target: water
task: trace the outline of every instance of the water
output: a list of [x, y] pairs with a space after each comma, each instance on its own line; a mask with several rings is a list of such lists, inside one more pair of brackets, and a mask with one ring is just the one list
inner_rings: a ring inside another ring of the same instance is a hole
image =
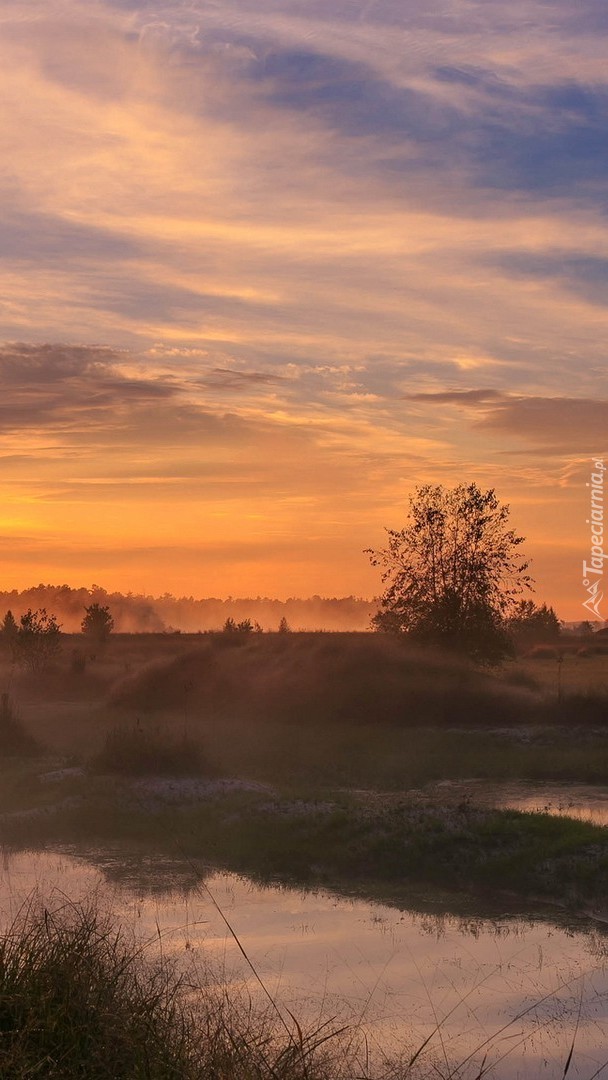
[[359, 1025], [373, 1059], [401, 1048], [419, 1046], [440, 1022], [440, 1033], [432, 1037], [424, 1061], [434, 1060], [443, 1076], [449, 1075], [446, 1062], [463, 1062], [471, 1052], [474, 1058], [459, 1076], [474, 1078], [487, 1048], [498, 1063], [492, 1075], [507, 1080], [562, 1077], [580, 1008], [574, 1060], [567, 1079], [608, 1075], [608, 1068], [596, 1074], [608, 1057], [608, 939], [600, 926], [587, 922], [496, 910], [491, 916], [454, 915], [442, 910], [435, 897], [420, 897], [404, 909], [316, 892], [256, 885], [233, 874], [212, 872], [195, 886], [193, 870], [166, 859], [135, 859], [119, 849], [77, 855], [58, 851], [5, 853], [0, 878], [0, 914], [6, 925], [35, 887], [50, 904], [95, 895], [115, 912], [121, 922], [183, 963], [212, 966], [236, 993], [247, 992], [256, 1000], [262, 993], [211, 897], [229, 920], [268, 991], [306, 1023], [316, 1024], [329, 1017]]
[[549, 783], [541, 785], [523, 782], [507, 786], [499, 793], [497, 805], [507, 808], [562, 815], [581, 820], [586, 820], [602, 826], [608, 825], [608, 788], [581, 784], [569, 784]]
[[547, 813], [588, 821], [604, 826], [608, 826], [608, 787], [579, 783], [540, 782], [519, 780], [510, 782], [478, 780], [444, 781], [434, 785], [434, 790], [447, 794], [452, 798], [470, 798], [474, 803], [498, 808]]

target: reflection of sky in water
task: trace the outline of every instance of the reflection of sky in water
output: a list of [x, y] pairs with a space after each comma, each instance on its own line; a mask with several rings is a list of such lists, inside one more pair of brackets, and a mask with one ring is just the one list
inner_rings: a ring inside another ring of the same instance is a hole
[[490, 784], [474, 782], [470, 789], [475, 801], [490, 802], [498, 807], [562, 815], [581, 820], [590, 821], [603, 826], [608, 825], [608, 788], [592, 785], [569, 783], [544, 783], [519, 781], [511, 784]]
[[[608, 963], [602, 935], [581, 928], [558, 927], [537, 919], [465, 919], [417, 914], [381, 905], [282, 888], [261, 888], [231, 874], [213, 874], [205, 883], [234, 928], [268, 990], [302, 1019], [313, 1023], [331, 1016], [362, 1023], [371, 1047], [377, 1051], [421, 1043], [441, 1017], [444, 1049], [450, 1061], [459, 1060], [497, 1031], [496, 1056], [509, 1055], [494, 1075], [506, 1079], [562, 1076], [582, 992], [584, 1006], [576, 1040], [577, 1054], [568, 1076], [588, 1079], [608, 1056]], [[205, 889], [189, 893], [184, 875], [174, 892], [152, 892], [145, 886], [108, 885], [99, 870], [86, 861], [55, 853], [5, 855], [0, 888], [0, 908], [5, 922], [16, 914], [23, 900], [37, 884], [47, 899], [82, 898], [96, 890], [128, 926], [145, 938], [156, 939], [161, 927], [164, 952], [199, 964], [210, 958], [231, 986], [256, 996], [260, 991]], [[513, 1019], [548, 994], [548, 999], [519, 1020]], [[439, 1059], [444, 1057], [441, 1042], [436, 1036], [431, 1044]], [[148, 862], [146, 877], [154, 879], [154, 864]]]

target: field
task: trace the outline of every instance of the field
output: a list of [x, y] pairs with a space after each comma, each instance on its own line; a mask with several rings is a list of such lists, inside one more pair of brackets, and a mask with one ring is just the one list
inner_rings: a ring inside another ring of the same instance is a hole
[[[506, 886], [557, 900], [597, 898], [603, 887], [608, 853], [603, 830], [590, 825], [472, 805], [470, 795], [444, 787], [447, 782], [527, 780], [608, 783], [607, 656], [567, 656], [569, 682], [558, 697], [553, 684], [556, 660], [532, 657], [490, 674], [438, 653], [414, 651], [383, 635], [324, 634], [244, 635], [117, 635], [93, 655], [78, 637], [68, 638], [55, 668], [39, 677], [5, 667], [4, 776], [0, 805], [6, 842], [128, 839], [145, 846], [177, 840], [189, 853], [249, 872], [387, 892], [406, 882], [450, 880], [457, 890]], [[531, 871], [548, 847], [553, 861], [540, 872]]]
[[[199, 882], [213, 868], [246, 875], [252, 882], [315, 889], [426, 913], [430, 909], [476, 919], [515, 904], [518, 910], [608, 916], [608, 838], [604, 827], [562, 816], [497, 808], [477, 793], [516, 781], [608, 784], [608, 655], [567, 652], [559, 670], [555, 656], [527, 656], [497, 671], [482, 670], [435, 652], [419, 652], [380, 634], [113, 635], [104, 647], [89, 648], [80, 636], [66, 636], [54, 666], [37, 675], [14, 667], [5, 654], [0, 671], [0, 836], [5, 853], [38, 849], [112, 853], [105, 873], [118, 882], [157, 858], [179, 863]], [[107, 913], [68, 905], [55, 914], [29, 910], [0, 945], [0, 961], [10, 986], [0, 1021], [10, 1037], [0, 1049], [2, 1074], [22, 1080], [46, 1052], [48, 1060], [89, 1061], [90, 1076], [202, 1077], [301, 1080], [368, 1074], [364, 1058], [352, 1056], [356, 1033], [324, 1042], [330, 1029], [303, 1031], [290, 1017], [287, 1030], [271, 1002], [264, 1016], [245, 1003], [236, 1008], [222, 985], [200, 989], [194, 1014], [191, 995], [167, 967], [150, 967]], [[414, 1046], [411, 1058], [387, 1063], [383, 1077], [459, 1076], [458, 1067], [423, 1071]], [[103, 1049], [119, 1015], [117, 1059], [108, 1059]], [[75, 993], [82, 1001], [79, 1025], [74, 1026], [69, 1002]], [[92, 964], [98, 974], [96, 987], [88, 981]], [[88, 1008], [88, 993], [104, 1008]]]

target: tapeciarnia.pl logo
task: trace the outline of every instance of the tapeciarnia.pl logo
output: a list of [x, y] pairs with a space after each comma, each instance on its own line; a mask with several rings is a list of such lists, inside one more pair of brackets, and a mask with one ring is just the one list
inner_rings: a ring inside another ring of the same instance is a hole
[[593, 459], [593, 469], [590, 482], [586, 485], [590, 490], [590, 517], [586, 522], [591, 528], [591, 541], [589, 562], [583, 559], [583, 585], [588, 595], [582, 606], [602, 620], [600, 605], [603, 598], [603, 578], [605, 561], [608, 557], [604, 550], [604, 479], [606, 467], [603, 459]]

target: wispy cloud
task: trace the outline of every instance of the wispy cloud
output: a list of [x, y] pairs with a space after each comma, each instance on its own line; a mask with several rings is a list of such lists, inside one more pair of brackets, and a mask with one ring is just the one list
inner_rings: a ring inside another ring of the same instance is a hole
[[[226, 546], [225, 578], [241, 521], [256, 521], [288, 577], [281, 544], [307, 530], [315, 555], [296, 559], [299, 586], [310, 591], [327, 571], [320, 551], [350, 544], [342, 575], [371, 588], [359, 555], [417, 482], [473, 475], [503, 488], [523, 506], [549, 506], [564, 475], [573, 498], [584, 455], [599, 446], [605, 429], [606, 282], [608, 278], [606, 9], [604, 3], [528, 0], [471, 5], [393, 0], [176, 2], [61, 0], [7, 0], [1, 12], [0, 87], [5, 104], [0, 121], [4, 168], [0, 188], [0, 315], [6, 344], [0, 351], [0, 466], [14, 530], [24, 535], [83, 530], [92, 545], [93, 526], [82, 522], [82, 505], [102, 507], [106, 544], [115, 528], [139, 551], [148, 506], [163, 551], [184, 531]], [[550, 527], [526, 510], [535, 543], [542, 544]], [[551, 520], [551, 533], [574, 546], [574, 526]]]

